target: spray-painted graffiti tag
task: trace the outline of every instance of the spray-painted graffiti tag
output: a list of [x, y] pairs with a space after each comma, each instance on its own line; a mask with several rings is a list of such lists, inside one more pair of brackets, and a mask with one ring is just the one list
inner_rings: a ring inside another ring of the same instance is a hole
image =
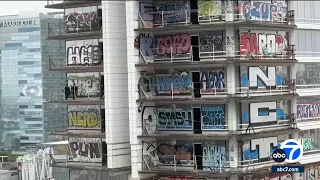
[[222, 14], [222, 5], [221, 1], [209, 0], [198, 0], [198, 9], [199, 19], [200, 23], [202, 21], [211, 20], [215, 20], [220, 18]]
[[149, 163], [152, 167], [159, 165], [166, 165], [187, 166], [193, 166], [194, 161], [193, 160], [193, 145], [173, 145], [164, 143], [160, 143], [157, 147], [156, 143], [151, 143], [143, 141], [143, 157], [145, 161]]
[[250, 55], [258, 57], [269, 56], [284, 55], [288, 54], [288, 43], [286, 35], [286, 33], [278, 34], [271, 33], [257, 32], [241, 32], [240, 35], [240, 55]]
[[312, 103], [308, 104], [297, 104], [297, 119], [299, 120], [310, 119], [319, 118], [320, 116], [320, 103]]
[[274, 1], [271, 3], [262, 2], [256, 1], [245, 1], [240, 3], [239, 8], [239, 13], [242, 19], [252, 20], [267, 21], [274, 21], [272, 22], [280, 21], [284, 21], [283, 17], [286, 17], [287, 9], [287, 5], [285, 1]]
[[76, 46], [68, 47], [67, 50], [67, 66], [88, 65], [100, 65], [102, 60], [101, 58], [102, 56], [102, 50], [100, 49], [98, 45], [86, 45], [84, 46]]
[[168, 35], [160, 36], [155, 36], [155, 48], [156, 46], [155, 53], [157, 55], [167, 55], [184, 54], [189, 53], [191, 48], [191, 38], [189, 34], [178, 34], [174, 35]]
[[212, 31], [210, 32], [201, 32], [200, 31], [199, 36], [200, 52], [213, 52], [213, 50], [216, 51], [223, 51], [223, 31]]
[[90, 31], [99, 30], [100, 27], [98, 26], [99, 20], [98, 15], [97, 17], [97, 12], [92, 11], [92, 12], [83, 13], [73, 12], [70, 13], [65, 16], [65, 18], [67, 33], [82, 32], [86, 32]]
[[203, 105], [201, 109], [201, 118], [202, 130], [217, 129], [224, 129], [226, 128], [225, 123], [226, 125], [225, 116], [225, 109], [224, 105]]
[[200, 75], [200, 82], [203, 82], [204, 84], [201, 90], [201, 93], [205, 93], [205, 94], [209, 93], [213, 93], [217, 91], [225, 91], [225, 87], [226, 87], [224, 79], [225, 77], [224, 70], [209, 70], [207, 71], [202, 71]]
[[180, 130], [184, 129], [185, 130], [192, 129], [192, 112], [191, 110], [177, 109], [173, 110], [168, 108], [158, 108], [157, 111], [157, 129], [160, 130], [174, 130], [178, 129]]
[[77, 93], [77, 97], [99, 97], [100, 95], [100, 86], [99, 73], [96, 73], [90, 76], [90, 75], [85, 76], [75, 73], [69, 73], [68, 75], [67, 73], [68, 86], [71, 87], [75, 85], [78, 87]]
[[[188, 20], [189, 20], [190, 13], [190, 6], [188, 1], [165, 2], [164, 2], [158, 1], [154, 3], [154, 8], [156, 12], [160, 12], [155, 14], [153, 20], [155, 25], [156, 24], [161, 25], [165, 23], [166, 24], [174, 24], [178, 23], [185, 22]], [[163, 11], [163, 16], [162, 14]]]
[[75, 141], [70, 141], [69, 144], [70, 152], [73, 158], [73, 161], [90, 162], [102, 162], [101, 153], [101, 142], [96, 141], [92, 141], [92, 139], [88, 140], [90, 141], [81, 140]]
[[97, 109], [89, 109], [86, 111], [70, 111], [68, 112], [68, 116], [69, 128], [72, 127], [91, 128], [95, 127], [99, 127], [100, 117], [100, 111]]
[[145, 91], [143, 92], [153, 92], [155, 95], [160, 96], [165, 96], [174, 94], [175, 95], [191, 95], [191, 90], [192, 82], [190, 74], [187, 72], [183, 71], [170, 75], [144, 75], [139, 79], [139, 83], [140, 87]]
[[206, 143], [206, 144], [203, 148], [203, 170], [216, 171], [224, 171], [226, 167], [227, 163], [226, 148], [226, 146], [218, 146], [214, 144]]

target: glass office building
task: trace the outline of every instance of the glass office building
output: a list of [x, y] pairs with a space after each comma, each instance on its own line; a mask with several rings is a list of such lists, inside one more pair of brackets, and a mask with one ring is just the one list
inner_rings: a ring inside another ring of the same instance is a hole
[[[59, 43], [51, 42], [49, 50], [48, 45], [45, 39], [48, 33], [48, 23], [57, 20], [51, 15], [45, 15], [38, 12], [27, 12], [12, 16], [0, 16], [0, 68], [1, 74], [0, 78], [1, 82], [0, 104], [1, 108], [0, 117], [0, 151], [24, 151], [29, 148], [34, 148], [38, 144], [42, 142], [47, 138], [50, 127], [49, 119], [44, 118], [44, 113], [49, 111], [55, 108], [45, 104], [45, 100], [51, 95], [46, 90], [63, 84], [63, 78], [56, 73], [50, 73], [46, 72], [48, 66], [50, 52], [57, 53], [61, 47]], [[45, 85], [50, 85], [50, 87], [45, 87]]]

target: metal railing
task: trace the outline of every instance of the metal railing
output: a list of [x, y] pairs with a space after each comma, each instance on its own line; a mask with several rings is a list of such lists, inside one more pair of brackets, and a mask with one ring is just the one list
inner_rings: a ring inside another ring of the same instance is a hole
[[[257, 22], [266, 23], [276, 24], [289, 25], [295, 25], [295, 15], [294, 10], [287, 11], [286, 16], [283, 16], [283, 17], [280, 15], [273, 16], [265, 20], [261, 12], [260, 15], [260, 17], [256, 16], [254, 16], [254, 19], [251, 19], [251, 15], [248, 15], [247, 17], [244, 15], [239, 13], [239, 12], [237, 8], [235, 12], [238, 12], [238, 13], [233, 14], [235, 15], [235, 20], [244, 21], [244, 22], [249, 21]], [[257, 18], [259, 19], [256, 19]]]
[[[179, 47], [173, 47], [173, 46], [157, 48], [140, 48], [140, 59], [139, 63], [146, 64], [144, 63], [161, 62], [169, 63], [178, 62], [206, 61], [215, 61], [238, 60], [295, 60], [295, 45], [284, 45], [273, 43], [275, 44], [265, 44], [263, 48], [259, 48], [258, 46], [256, 50], [250, 50], [250, 45], [240, 44], [239, 48], [241, 51], [234, 49], [238, 49], [237, 45], [233, 45], [229, 48], [234, 50], [227, 50], [227, 46], [223, 45], [219, 46], [215, 45], [206, 45]], [[198, 55], [194, 53], [196, 47], [198, 52], [199, 51]], [[200, 59], [196, 59], [195, 55]]]
[[187, 169], [193, 171], [199, 170], [199, 163], [198, 159], [201, 159], [202, 165], [201, 163], [202, 169], [200, 170], [207, 170], [221, 172], [228, 171], [230, 167], [230, 162], [225, 160], [228, 157], [219, 156], [221, 157], [215, 157], [216, 161], [213, 160], [206, 156], [194, 155], [156, 155], [156, 157], [151, 159], [150, 156], [143, 155], [143, 165], [142, 170], [152, 171], [157, 170], [170, 170], [175, 172], [179, 172], [180, 170]]
[[[191, 11], [187, 9], [181, 9], [183, 10], [167, 11], [160, 11], [140, 13], [139, 12], [140, 28], [149, 28], [169, 26], [176, 25], [187, 25], [191, 24]], [[230, 15], [233, 15], [233, 21], [252, 21], [264, 23], [278, 24], [289, 25], [295, 25], [295, 15], [293, 10], [287, 12], [285, 16], [277, 15], [272, 15], [272, 17], [265, 19], [261, 13], [260, 18], [255, 15], [255, 19], [251, 19], [251, 15], [246, 16], [239, 12], [237, 6], [234, 10], [235, 13], [230, 13]], [[227, 13], [215, 14], [215, 12], [210, 10], [205, 12], [201, 14], [201, 10], [198, 8], [198, 22], [208, 24], [212, 23], [226, 20]], [[260, 20], [256, 20], [257, 17]]]
[[186, 25], [190, 24], [190, 14], [189, 10], [185, 9], [186, 10], [167, 11], [149, 12], [143, 13], [139, 13], [139, 16], [138, 16], [141, 23], [140, 26], [142, 28], [146, 28], [161, 27], [173, 25]]
[[[49, 56], [49, 69], [63, 68], [68, 67], [88, 67], [88, 66], [92, 67], [96, 66], [94, 67], [102, 66], [103, 64], [103, 52], [90, 52], [84, 51], [83, 53], [71, 54], [68, 55], [68, 54], [57, 56], [55, 55]], [[64, 65], [62, 65], [63, 57], [64, 56], [65, 56], [64, 61], [65, 61]]]
[[66, 91], [66, 87], [62, 87], [61, 91], [51, 91], [50, 94], [50, 101], [55, 101], [74, 100], [81, 100], [85, 99], [90, 100], [100, 100], [104, 99], [104, 86], [99, 84], [95, 86], [89, 85], [83, 85], [82, 84], [75, 86], [69, 85], [69, 90]]
[[316, 89], [320, 89], [320, 84], [302, 84], [304, 85], [300, 84], [302, 85], [296, 85], [296, 88], [299, 89], [310, 89], [308, 88], [313, 89], [313, 88]]
[[240, 47], [240, 51], [235, 51], [235, 57], [239, 57], [240, 55], [240, 60], [248, 60], [252, 59], [261, 60], [295, 60], [295, 45], [278, 44], [276, 43], [272, 44], [268, 43], [264, 44], [264, 47], [259, 47], [260, 45], [255, 48], [257, 48], [256, 50], [252, 49], [251, 51], [249, 41], [251, 40], [248, 40], [248, 45], [242, 44], [240, 44], [239, 49]]
[[256, 95], [263, 93], [274, 94], [274, 95], [279, 94], [295, 94], [296, 92], [296, 88], [295, 79], [290, 79], [292, 80], [281, 80], [279, 85], [278, 86], [278, 81], [274, 80], [265, 82], [265, 83], [270, 84], [272, 84], [272, 86], [269, 86], [259, 85], [259, 81], [257, 84], [257, 81], [251, 81], [255, 83], [257, 87], [253, 89], [252, 87], [251, 89], [250, 81], [247, 82], [249, 83], [244, 83], [240, 82], [240, 85], [243, 87], [236, 87], [236, 94], [245, 97], [245, 96]]
[[98, 18], [90, 19], [91, 20], [85, 22], [82, 20], [78, 18], [75, 19], [75, 21], [67, 21], [63, 19], [56, 23], [48, 23], [48, 37], [59, 36], [61, 35], [74, 34], [89, 32], [93, 32], [102, 31], [102, 17], [96, 17]]
[[[162, 82], [154, 83], [138, 84], [138, 90], [140, 99], [166, 98], [170, 99], [183, 98], [193, 98], [197, 96], [201, 95], [201, 97], [213, 97], [215, 96], [220, 97], [228, 95], [227, 87], [227, 83], [222, 78], [221, 80], [217, 79], [207, 82], [191, 82], [191, 78], [187, 81], [180, 78], [176, 78], [172, 77], [171, 82]], [[276, 95], [279, 94], [296, 94], [296, 88], [295, 79], [290, 80], [280, 80], [280, 82], [277, 80], [271, 80], [265, 81], [266, 85], [261, 81], [237, 81], [235, 89], [235, 95], [239, 95], [243, 97], [251, 95], [255, 96], [260, 94], [267, 93]], [[173, 81], [181, 81], [178, 83], [170, 83]], [[157, 81], [156, 79], [152, 79], [153, 82]], [[254, 84], [250, 83], [254, 82]]]
[[[277, 120], [276, 124], [262, 125], [251, 125], [254, 131], [256, 132], [260, 132], [266, 130], [266, 131], [270, 131], [269, 128], [278, 128], [286, 126], [291, 126], [292, 124], [292, 120], [289, 120], [290, 115], [286, 115], [285, 119], [283, 120]], [[248, 129], [250, 125], [246, 123], [247, 124], [237, 124], [237, 129], [238, 131], [242, 131], [242, 133], [247, 130], [251, 130], [249, 129]], [[276, 119], [279, 117], [275, 116], [273, 117]], [[273, 116], [268, 116], [265, 118], [271, 117]]]
[[[182, 134], [187, 133], [194, 130], [193, 126], [193, 122], [197, 122], [198, 121], [195, 121], [192, 119], [183, 120], [179, 119], [167, 119], [167, 123], [166, 124], [160, 123], [158, 118], [153, 118], [155, 119], [143, 119], [142, 128], [142, 136], [151, 136], [159, 134]], [[211, 131], [209, 132], [216, 131], [224, 131], [228, 130], [228, 125], [222, 122], [227, 122], [226, 118], [222, 121], [217, 119], [210, 123], [206, 123], [202, 121], [203, 120], [199, 121], [198, 122], [201, 122], [201, 130], [204, 131]], [[187, 123], [181, 123], [181, 121], [187, 121]]]
[[306, 51], [296, 51], [296, 56], [299, 57], [320, 57], [320, 52], [316, 52]]
[[[202, 24], [208, 23], [208, 24], [220, 21], [225, 21], [226, 19], [226, 14], [216, 14], [212, 13], [208, 14], [200, 14], [200, 10], [198, 10], [198, 22]], [[212, 12], [209, 7], [209, 11], [207, 12]]]
[[[59, 165], [67, 167], [72, 166], [76, 166], [83, 167], [81, 166], [92, 167], [97, 167], [106, 165], [106, 162], [104, 162], [107, 158], [107, 154], [102, 154], [101, 157], [101, 162], [93, 161], [89, 158], [91, 157], [83, 158], [79, 158], [79, 160], [73, 160], [75, 159], [71, 156], [67, 154], [68, 155], [61, 155], [53, 154], [52, 157], [53, 160], [52, 165], [58, 164], [59, 162]], [[55, 160], [54, 156], [58, 158]], [[65, 156], [65, 159], [61, 157]]]

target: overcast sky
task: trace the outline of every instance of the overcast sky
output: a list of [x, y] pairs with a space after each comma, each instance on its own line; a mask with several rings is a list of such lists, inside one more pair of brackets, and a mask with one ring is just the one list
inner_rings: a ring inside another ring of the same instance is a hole
[[[41, 12], [46, 12], [59, 11], [61, 10], [49, 9], [45, 9], [44, 6], [47, 5], [47, 0], [33, 1], [26, 0], [24, 1], [0, 1], [0, 14], [1, 16], [5, 15], [9, 15], [18, 14], [20, 10], [21, 11], [29, 11], [38, 10]], [[54, 1], [54, 3], [58, 3], [61, 1]]]

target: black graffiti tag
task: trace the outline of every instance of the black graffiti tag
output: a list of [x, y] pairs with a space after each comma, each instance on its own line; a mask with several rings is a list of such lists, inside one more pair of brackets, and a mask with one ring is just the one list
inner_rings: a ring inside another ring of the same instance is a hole
[[68, 47], [67, 50], [67, 65], [100, 65], [102, 60], [102, 52], [101, 48], [97, 45], [87, 45], [83, 46], [76, 46]]
[[91, 159], [96, 158], [100, 158], [101, 156], [99, 145], [98, 143], [94, 142], [87, 143], [85, 142], [80, 142], [76, 141], [74, 142], [70, 142], [69, 145], [71, 153], [74, 159], [75, 158], [80, 156], [85, 157], [90, 157]]

